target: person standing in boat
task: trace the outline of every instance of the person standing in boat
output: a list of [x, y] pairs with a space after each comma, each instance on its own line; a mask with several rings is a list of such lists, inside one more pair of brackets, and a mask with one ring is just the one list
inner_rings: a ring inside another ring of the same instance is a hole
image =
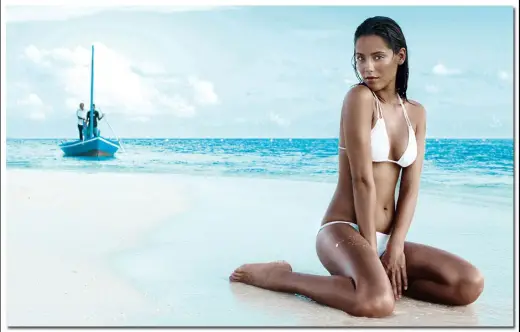
[[86, 120], [85, 118], [86, 114], [86, 110], [84, 108], [84, 103], [80, 103], [79, 106], [79, 108], [76, 113], [77, 115], [77, 125], [79, 133], [79, 139], [82, 140], [83, 140], [83, 133], [84, 125]]
[[[93, 112], [94, 110], [93, 117], [93, 130], [94, 136], [99, 136], [100, 132], [97, 127], [98, 125], [98, 120], [101, 120], [104, 116], [104, 114], [99, 115], [101, 114], [100, 113], [96, 108], [95, 104], [93, 104]], [[89, 126], [90, 122], [91, 109], [87, 113], [86, 117], [87, 121], [87, 126]]]

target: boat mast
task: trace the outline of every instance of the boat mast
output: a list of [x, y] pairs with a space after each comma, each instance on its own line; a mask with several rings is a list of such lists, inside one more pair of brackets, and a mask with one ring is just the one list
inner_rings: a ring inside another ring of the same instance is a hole
[[93, 99], [93, 95], [94, 69], [94, 45], [92, 45], [91, 50], [91, 75], [90, 96], [90, 110], [89, 129], [90, 137], [94, 137], [93, 127], [93, 123], [94, 113], [93, 106], [94, 102]]

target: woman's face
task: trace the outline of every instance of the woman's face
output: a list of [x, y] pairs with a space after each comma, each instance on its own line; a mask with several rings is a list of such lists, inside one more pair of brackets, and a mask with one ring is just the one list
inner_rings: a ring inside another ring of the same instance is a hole
[[395, 81], [398, 65], [403, 63], [405, 58], [405, 51], [403, 47], [398, 54], [394, 54], [392, 49], [388, 48], [385, 42], [381, 37], [374, 35], [359, 37], [355, 45], [355, 54], [356, 68], [362, 78], [364, 83], [374, 91], [380, 90]]

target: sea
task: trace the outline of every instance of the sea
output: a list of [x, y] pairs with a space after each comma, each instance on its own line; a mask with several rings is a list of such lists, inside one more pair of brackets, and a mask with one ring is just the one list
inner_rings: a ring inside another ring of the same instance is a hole
[[[338, 153], [338, 139], [309, 139], [291, 138], [269, 139], [177, 139], [167, 138], [145, 139], [132, 138], [120, 140], [123, 148], [113, 158], [101, 159], [93, 164], [91, 158], [63, 157], [58, 145], [64, 139], [7, 139], [7, 168], [49, 170], [100, 172], [125, 172], [166, 173], [211, 176], [270, 178], [281, 178], [285, 180], [331, 182], [337, 181]], [[427, 139], [424, 165], [421, 181], [421, 190], [434, 194], [444, 195], [448, 192], [458, 192], [456, 200], [477, 200], [485, 203], [513, 206], [514, 178], [514, 143], [512, 139]]]

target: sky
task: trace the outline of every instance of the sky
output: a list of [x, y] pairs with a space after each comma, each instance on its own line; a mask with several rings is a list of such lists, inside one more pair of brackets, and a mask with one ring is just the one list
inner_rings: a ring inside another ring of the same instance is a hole
[[101, 126], [102, 133], [124, 137], [184, 137], [195, 138], [218, 137], [298, 137], [337, 138], [342, 101], [350, 87], [357, 82], [351, 60], [354, 48], [353, 36], [356, 28], [365, 18], [378, 15], [389, 16], [399, 23], [407, 39], [410, 70], [408, 97], [424, 105], [428, 116], [427, 137], [513, 137], [513, 86], [514, 16], [512, 7], [405, 7], [292, 6], [254, 7], [70, 7], [6, 6], [6, 74], [7, 96], [6, 129], [8, 138], [61, 138], [77, 136], [75, 113], [79, 103], [90, 104], [90, 67], [91, 45], [95, 46], [94, 102], [107, 116]]

